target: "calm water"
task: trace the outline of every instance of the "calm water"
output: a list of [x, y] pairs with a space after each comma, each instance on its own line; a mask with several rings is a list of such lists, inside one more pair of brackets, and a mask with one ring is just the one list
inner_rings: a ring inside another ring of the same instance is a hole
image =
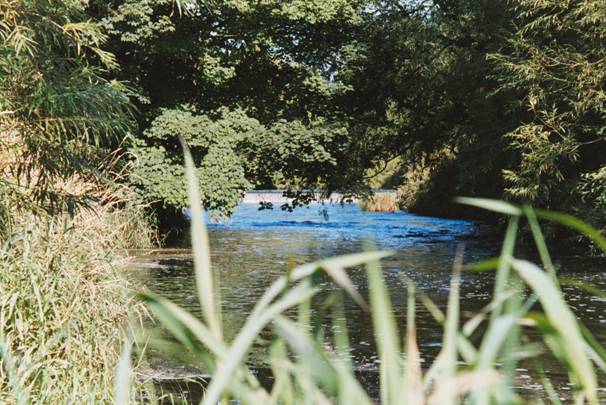
[[[209, 224], [213, 265], [220, 280], [223, 312], [227, 335], [232, 336], [245, 319], [259, 296], [292, 263], [298, 264], [346, 253], [360, 252], [363, 240], [370, 239], [381, 249], [393, 250], [395, 254], [383, 261], [386, 278], [397, 315], [403, 328], [406, 298], [404, 277], [409, 277], [444, 310], [447, 299], [451, 267], [457, 246], [464, 245], [466, 262], [495, 256], [498, 252], [499, 241], [486, 235], [478, 224], [467, 221], [421, 217], [405, 213], [364, 213], [355, 205], [315, 205], [289, 213], [279, 210], [259, 211], [257, 204], [243, 204], [229, 222]], [[144, 254], [134, 264], [146, 286], [200, 316], [195, 290], [191, 252], [185, 243], [184, 249], [165, 249]], [[346, 306], [353, 356], [361, 378], [372, 392], [377, 387], [377, 364], [369, 316], [349, 301]], [[602, 343], [606, 343], [606, 302], [569, 288], [565, 290], [567, 298], [578, 316], [594, 333]], [[461, 285], [461, 304], [464, 318], [485, 305], [492, 289], [493, 278], [490, 273], [464, 273]], [[172, 347], [161, 351], [151, 350], [151, 366], [168, 375], [204, 373], [180, 349]], [[422, 305], [417, 304], [418, 337], [425, 364], [429, 364], [440, 348], [441, 330]], [[570, 277], [586, 280], [606, 289], [606, 279], [600, 272], [605, 263], [602, 259], [582, 260], [566, 258], [556, 261], [563, 271]], [[571, 388], [564, 384], [566, 374], [546, 355], [542, 362], [565, 397]], [[522, 392], [540, 393], [540, 389], [525, 369], [521, 369], [519, 385]], [[366, 285], [363, 270], [352, 270], [350, 275], [360, 291], [366, 296]], [[264, 369], [263, 348], [256, 348], [250, 361], [252, 367]], [[335, 288], [326, 283], [327, 289]]]

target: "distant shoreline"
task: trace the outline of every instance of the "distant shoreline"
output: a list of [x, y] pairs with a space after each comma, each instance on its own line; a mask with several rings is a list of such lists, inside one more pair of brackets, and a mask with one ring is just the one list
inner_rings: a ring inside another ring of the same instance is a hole
[[[246, 193], [242, 202], [245, 203], [258, 203], [262, 202], [283, 203], [291, 202], [293, 198], [288, 198], [283, 195], [284, 190], [258, 190]], [[343, 194], [339, 192], [332, 192], [328, 198], [324, 198], [322, 201], [326, 203], [335, 204], [340, 203], [343, 197]], [[395, 193], [395, 190], [374, 190], [375, 194], [388, 194]], [[323, 191], [315, 191], [314, 194], [317, 199], [321, 198]], [[358, 203], [361, 200], [358, 198], [351, 198], [352, 202]]]

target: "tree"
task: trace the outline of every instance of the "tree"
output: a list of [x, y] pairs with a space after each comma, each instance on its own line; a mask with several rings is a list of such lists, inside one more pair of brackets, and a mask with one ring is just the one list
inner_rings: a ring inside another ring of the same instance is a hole
[[506, 135], [508, 142], [517, 154], [517, 162], [504, 172], [507, 183], [506, 193], [509, 197], [553, 209], [572, 211], [597, 225], [606, 225], [604, 216], [606, 155], [606, 51], [603, 45], [606, 38], [606, 4], [600, 0], [566, 1], [547, 0], [541, 2], [518, 0], [514, 2], [516, 14], [516, 29], [501, 52], [492, 54], [501, 91], [513, 92], [518, 96], [509, 106], [521, 117], [520, 125]]
[[504, 42], [504, 31], [510, 22], [511, 13], [505, 1], [406, 1], [391, 0], [371, 2], [372, 6], [367, 8], [363, 30], [356, 35], [356, 41], [347, 51], [345, 65], [338, 76], [350, 89], [339, 101], [349, 116], [358, 117], [359, 125], [373, 144], [371, 155], [379, 162], [388, 162], [398, 158], [404, 164], [394, 175], [399, 176], [408, 209], [432, 215], [461, 215], [461, 210], [451, 203], [454, 195], [478, 195], [499, 197], [502, 191], [501, 170], [510, 158], [501, 135], [515, 126], [516, 117], [503, 108], [509, 94], [493, 94], [497, 85], [492, 75], [492, 66], [486, 59], [487, 53], [497, 51]]
[[[187, 200], [185, 185], [186, 180], [181, 157], [182, 153], [176, 137], [176, 133], [190, 146], [197, 165], [199, 184], [204, 206], [217, 217], [229, 216], [241, 200], [245, 192], [254, 187], [272, 187], [277, 184], [288, 189], [299, 190], [302, 185], [318, 185], [324, 177], [337, 170], [334, 154], [338, 153], [339, 143], [334, 140], [347, 132], [345, 128], [329, 128], [321, 122], [306, 126], [299, 121], [280, 120], [267, 127], [241, 110], [230, 110], [225, 107], [212, 112], [203, 114], [191, 109], [163, 109], [142, 136], [133, 141], [133, 151], [140, 161], [132, 175], [132, 183], [138, 186], [144, 199], [150, 202], [158, 202], [163, 209], [186, 206]], [[325, 148], [334, 146], [335, 150]]]
[[133, 182], [145, 197], [164, 209], [180, 209], [186, 203], [178, 136], [183, 137], [193, 150], [199, 167], [205, 207], [221, 216], [231, 213], [246, 190], [256, 187], [283, 187], [293, 191], [316, 188], [360, 189], [363, 170], [351, 163], [354, 157], [363, 157], [348, 131], [350, 119], [338, 111], [335, 99], [345, 88], [333, 77], [340, 65], [341, 48], [350, 40], [352, 31], [362, 22], [358, 17], [364, 1], [301, 0], [252, 2], [232, 1], [213, 3], [136, 0], [122, 0], [107, 2], [92, 2], [89, 11], [110, 35], [110, 46], [122, 68], [118, 77], [133, 84], [139, 93], [139, 129], [131, 151], [137, 156], [140, 167], [134, 173]]

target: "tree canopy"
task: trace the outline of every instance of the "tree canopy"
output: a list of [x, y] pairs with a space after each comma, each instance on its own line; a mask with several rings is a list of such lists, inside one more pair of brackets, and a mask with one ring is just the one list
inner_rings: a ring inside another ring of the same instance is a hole
[[[255, 188], [283, 188], [294, 193], [317, 188], [361, 195], [381, 186], [398, 187], [403, 208], [418, 212], [450, 216], [466, 214], [450, 202], [456, 194], [503, 198], [576, 213], [598, 225], [606, 226], [603, 214], [606, 200], [604, 127], [606, 7], [600, 0], [481, 0], [263, 0], [259, 1], [131, 0], [49, 2], [44, 1], [2, 2], [0, 102], [3, 138], [0, 142], [4, 156], [20, 156], [18, 165], [10, 164], [14, 180], [34, 179], [36, 195], [53, 195], [52, 179], [80, 171], [94, 172], [95, 162], [120, 144], [127, 148], [135, 165], [127, 180], [154, 209], [178, 210], [186, 204], [179, 137], [189, 144], [196, 162], [205, 207], [219, 216], [230, 216], [245, 192]], [[3, 176], [3, 188], [11, 183]]]

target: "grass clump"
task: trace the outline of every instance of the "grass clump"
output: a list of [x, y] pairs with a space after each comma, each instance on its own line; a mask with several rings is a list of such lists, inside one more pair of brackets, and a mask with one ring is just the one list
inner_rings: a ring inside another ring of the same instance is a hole
[[[199, 320], [170, 302], [150, 293], [141, 294], [151, 311], [185, 347], [200, 358], [212, 377], [201, 404], [212, 405], [234, 399], [247, 404], [352, 404], [369, 405], [380, 399], [381, 404], [525, 404], [515, 389], [517, 363], [523, 359], [533, 362], [546, 393], [554, 400], [558, 399], [553, 387], [536, 357], [542, 350], [549, 351], [568, 372], [575, 403], [598, 404], [598, 371], [606, 372], [606, 352], [578, 321], [564, 299], [537, 220], [541, 218], [571, 226], [594, 240], [598, 246], [606, 246], [602, 237], [585, 224], [566, 216], [490, 200], [463, 199], [459, 202], [509, 215], [510, 220], [500, 256], [487, 262], [463, 268], [461, 254], [457, 255], [454, 265], [447, 309], [445, 313], [409, 281], [406, 325], [397, 325], [379, 260], [390, 253], [372, 251], [329, 259], [296, 267], [275, 281], [265, 292], [234, 339], [228, 342], [222, 335], [221, 307], [212, 273], [206, 233], [198, 201], [192, 161], [186, 151], [190, 188], [190, 203], [193, 207], [192, 228], [195, 268], [204, 320]], [[380, 365], [380, 398], [371, 396], [357, 379], [352, 365], [340, 291], [320, 302], [318, 273], [325, 273], [363, 307], [370, 310]], [[487, 306], [464, 324], [460, 319], [459, 296], [460, 275], [465, 268], [480, 270], [496, 270], [493, 295]], [[443, 327], [441, 351], [433, 363], [423, 371], [416, 337], [415, 312], [418, 299]], [[519, 222], [524, 219], [529, 222], [542, 262], [541, 266], [515, 258], [514, 251]], [[270, 388], [263, 387], [247, 364], [247, 356], [253, 344], [266, 344], [274, 381]], [[365, 266], [369, 285], [368, 303], [357, 291], [347, 275], [346, 268]], [[315, 328], [311, 326], [312, 302], [318, 303], [333, 320], [328, 334], [323, 320], [314, 319]], [[543, 339], [543, 349], [539, 350], [526, 333], [525, 327], [535, 328]]]
[[381, 192], [372, 195], [360, 201], [360, 206], [363, 211], [372, 212], [384, 212], [391, 213], [396, 212], [400, 210], [398, 202], [397, 194], [394, 192]]
[[[104, 202], [96, 204], [89, 209], [79, 209], [74, 216], [58, 215], [50, 217], [29, 211], [15, 212], [10, 222], [10, 227], [5, 227], [6, 237], [0, 247], [0, 367], [0, 404], [12, 404], [113, 403], [114, 372], [127, 331], [124, 327], [133, 307], [135, 313], [142, 310], [141, 306], [134, 303], [130, 293], [131, 283], [120, 274], [120, 262], [124, 257], [123, 249], [150, 246], [154, 233], [139, 207], [126, 204], [115, 192], [104, 189]], [[143, 387], [139, 384], [130, 392], [133, 399]]]

